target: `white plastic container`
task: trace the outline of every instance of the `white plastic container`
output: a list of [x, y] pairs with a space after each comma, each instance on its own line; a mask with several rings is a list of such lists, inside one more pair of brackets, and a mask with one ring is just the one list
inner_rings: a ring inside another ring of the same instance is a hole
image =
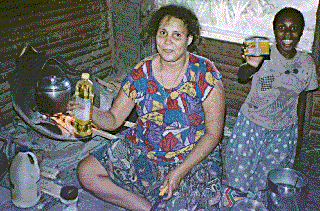
[[18, 154], [14, 158], [11, 164], [10, 169], [10, 179], [12, 186], [11, 193], [12, 203], [16, 206], [22, 208], [26, 208], [31, 207], [37, 204], [40, 199], [41, 195], [40, 186], [40, 171], [37, 158], [31, 151], [30, 153], [27, 146], [22, 145]]

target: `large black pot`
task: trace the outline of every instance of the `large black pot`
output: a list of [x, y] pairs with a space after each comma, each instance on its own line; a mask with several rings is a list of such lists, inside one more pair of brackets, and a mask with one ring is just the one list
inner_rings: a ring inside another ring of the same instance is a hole
[[[16, 69], [9, 75], [8, 80], [9, 81], [13, 107], [21, 119], [27, 123], [31, 128], [45, 136], [52, 139], [66, 141], [79, 141], [79, 138], [72, 136], [67, 136], [63, 135], [58, 127], [52, 128], [52, 124], [48, 124], [42, 121], [40, 110], [42, 106], [36, 103], [36, 88], [37, 82], [42, 80], [46, 77], [53, 75], [66, 79], [61, 81], [70, 81], [71, 93], [75, 92], [76, 83], [81, 79], [80, 75], [84, 72], [88, 72], [92, 77], [92, 81], [94, 85], [95, 96], [94, 101], [95, 105], [99, 108], [100, 96], [100, 85], [98, 84], [94, 75], [90, 70], [79, 70], [74, 68], [67, 63], [63, 57], [59, 55], [53, 56], [46, 55], [45, 52], [38, 52], [30, 46], [26, 46], [26, 47], [21, 54], [16, 60]], [[53, 101], [58, 103], [68, 101], [68, 94], [66, 98], [62, 96], [63, 100]], [[52, 108], [50, 113], [57, 111], [64, 111], [63, 106], [58, 105], [60, 109], [54, 110]], [[43, 105], [48, 105], [48, 103], [43, 103]], [[46, 111], [45, 107], [42, 111]], [[54, 99], [59, 98], [55, 96]]]
[[21, 54], [16, 60], [16, 68], [9, 76], [9, 81], [12, 100], [12, 104], [14, 109], [24, 122], [28, 124], [31, 128], [45, 136], [52, 139], [66, 141], [79, 141], [77, 137], [63, 135], [59, 128], [57, 127], [52, 128], [52, 124], [43, 123], [40, 112], [38, 108], [39, 103], [36, 103], [36, 88], [37, 82], [50, 75], [55, 75], [60, 77], [64, 77], [71, 82], [71, 93], [73, 93], [77, 82], [81, 79], [80, 76], [82, 72], [73, 68], [59, 55], [53, 56], [49, 56], [42, 52], [35, 51], [31, 46], [27, 46]]

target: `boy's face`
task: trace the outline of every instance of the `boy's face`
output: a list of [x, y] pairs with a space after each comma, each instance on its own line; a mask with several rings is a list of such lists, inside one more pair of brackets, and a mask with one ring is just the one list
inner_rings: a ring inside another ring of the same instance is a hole
[[300, 41], [300, 37], [302, 36], [302, 29], [301, 24], [298, 19], [293, 17], [287, 16], [283, 15], [285, 16], [280, 17], [276, 24], [274, 31], [277, 47], [279, 51], [284, 57], [288, 58], [292, 58], [295, 54], [295, 48], [299, 41]]

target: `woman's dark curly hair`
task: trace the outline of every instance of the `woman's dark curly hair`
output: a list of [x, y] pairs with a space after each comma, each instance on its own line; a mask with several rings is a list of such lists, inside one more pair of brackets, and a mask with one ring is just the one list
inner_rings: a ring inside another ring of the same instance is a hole
[[278, 23], [279, 19], [283, 17], [283, 16], [296, 18], [298, 21], [300, 25], [301, 29], [300, 33], [302, 34], [303, 31], [305, 26], [305, 22], [303, 14], [298, 10], [294, 8], [290, 7], [286, 7], [277, 12], [274, 18], [273, 23], [273, 29], [275, 32], [277, 21]]
[[183, 21], [188, 31], [188, 36], [191, 35], [193, 36], [193, 40], [191, 44], [187, 47], [189, 51], [194, 51], [198, 42], [200, 35], [200, 29], [201, 29], [199, 21], [197, 17], [192, 10], [180, 5], [176, 5], [172, 4], [171, 5], [167, 5], [162, 7], [154, 12], [151, 17], [149, 21], [147, 31], [148, 35], [154, 38], [155, 38], [159, 27], [160, 23], [164, 17], [169, 16], [171, 16], [179, 19]]

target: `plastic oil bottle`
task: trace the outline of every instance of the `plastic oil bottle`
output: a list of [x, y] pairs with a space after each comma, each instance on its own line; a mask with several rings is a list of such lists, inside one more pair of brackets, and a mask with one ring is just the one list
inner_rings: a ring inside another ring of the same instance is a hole
[[21, 145], [20, 152], [15, 156], [11, 164], [10, 169], [10, 179], [12, 187], [11, 192], [12, 203], [16, 206], [22, 208], [26, 208], [31, 207], [37, 204], [40, 199], [41, 195], [40, 187], [40, 171], [37, 158], [31, 151], [30, 153], [28, 146]]
[[93, 102], [94, 92], [93, 87], [93, 83], [89, 80], [89, 76], [91, 76], [87, 73], [82, 73], [81, 80], [77, 82], [75, 92], [76, 102], [78, 103], [79, 107], [75, 109], [74, 114], [75, 118], [73, 123], [75, 130], [75, 136], [78, 137], [84, 137], [91, 136], [92, 134], [92, 120]]

